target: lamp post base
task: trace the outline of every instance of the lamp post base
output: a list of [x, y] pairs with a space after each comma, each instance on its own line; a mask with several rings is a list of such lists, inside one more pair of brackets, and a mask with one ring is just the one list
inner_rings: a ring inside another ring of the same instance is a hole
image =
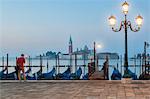
[[133, 78], [123, 78], [121, 81], [121, 83], [131, 83], [132, 79]]
[[124, 78], [132, 78], [132, 80], [137, 80], [137, 75], [128, 69], [124, 71], [123, 79]]

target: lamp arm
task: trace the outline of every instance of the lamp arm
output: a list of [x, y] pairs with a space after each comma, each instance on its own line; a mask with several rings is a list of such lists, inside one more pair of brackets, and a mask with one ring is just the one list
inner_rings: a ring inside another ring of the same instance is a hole
[[119, 29], [114, 28], [113, 26], [112, 29], [115, 33], [116, 32], [122, 31], [121, 30], [124, 24], [124, 21], [122, 21], [120, 25]]
[[139, 25], [138, 28], [133, 28], [131, 22], [129, 20], [127, 23], [131, 30], [131, 31], [136, 32], [138, 32], [140, 29]]

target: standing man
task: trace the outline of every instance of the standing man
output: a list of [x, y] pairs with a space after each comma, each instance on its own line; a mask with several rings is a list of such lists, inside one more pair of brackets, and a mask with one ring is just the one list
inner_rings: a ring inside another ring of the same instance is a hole
[[18, 79], [21, 80], [21, 76], [20, 72], [22, 71], [24, 78], [25, 81], [26, 79], [24, 68], [25, 61], [24, 54], [20, 54], [22, 55], [18, 58], [17, 57], [17, 61], [16, 64], [17, 62], [18, 75]]

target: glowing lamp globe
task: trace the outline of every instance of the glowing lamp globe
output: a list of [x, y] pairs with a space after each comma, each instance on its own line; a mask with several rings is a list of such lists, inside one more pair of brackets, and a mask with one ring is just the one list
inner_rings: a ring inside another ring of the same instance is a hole
[[129, 5], [126, 1], [122, 4], [122, 9], [124, 14], [127, 14], [128, 13]]
[[116, 22], [116, 20], [115, 16], [110, 16], [109, 19], [109, 23], [111, 26], [115, 26]]
[[143, 23], [143, 17], [139, 15], [136, 17], [136, 24], [140, 27]]

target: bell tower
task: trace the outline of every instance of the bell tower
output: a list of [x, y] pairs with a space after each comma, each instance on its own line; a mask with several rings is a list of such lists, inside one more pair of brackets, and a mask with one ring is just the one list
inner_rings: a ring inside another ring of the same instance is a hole
[[73, 51], [72, 39], [70, 35], [69, 44], [69, 53], [70, 55]]

